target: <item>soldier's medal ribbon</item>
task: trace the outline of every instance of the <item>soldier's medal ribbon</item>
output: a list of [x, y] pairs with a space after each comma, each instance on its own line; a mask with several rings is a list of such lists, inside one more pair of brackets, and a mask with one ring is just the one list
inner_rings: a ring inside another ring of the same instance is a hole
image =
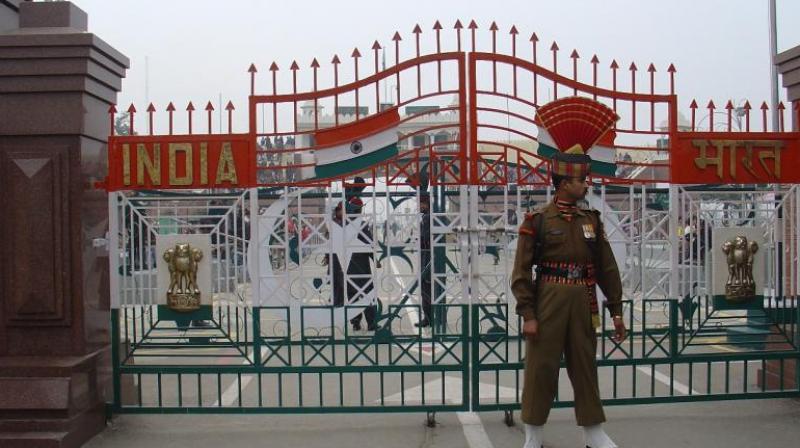
[[587, 239], [594, 239], [596, 236], [594, 228], [592, 224], [583, 224], [582, 229], [583, 227], [584, 238]]

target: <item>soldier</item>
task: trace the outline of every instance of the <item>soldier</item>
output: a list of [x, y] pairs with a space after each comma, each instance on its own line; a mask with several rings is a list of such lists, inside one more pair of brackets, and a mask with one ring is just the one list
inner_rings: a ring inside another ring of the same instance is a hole
[[432, 266], [430, 228], [431, 223], [430, 206], [430, 195], [426, 192], [421, 192], [419, 199], [419, 210], [421, 215], [419, 232], [420, 236], [420, 266], [421, 270], [420, 279], [420, 289], [422, 301], [423, 319], [413, 325], [417, 327], [425, 328], [431, 326], [433, 321], [432, 311], [431, 288], [432, 290], [431, 276]]
[[[554, 153], [551, 170], [553, 186], [556, 190], [554, 200], [546, 206], [528, 215], [521, 226], [512, 278], [512, 290], [517, 300], [516, 311], [524, 320], [522, 332], [526, 340], [525, 369], [521, 416], [526, 428], [526, 442], [523, 448], [541, 448], [543, 439], [542, 432], [557, 390], [560, 360], [563, 352], [574, 392], [576, 423], [584, 428], [587, 446], [593, 448], [617, 447], [601, 428], [605, 418], [600, 399], [595, 358], [596, 348], [596, 329], [600, 323], [595, 286], [599, 285], [607, 299], [607, 306], [613, 318], [616, 339], [619, 343], [626, 338], [626, 329], [622, 316], [621, 295], [622, 291], [620, 274], [610, 246], [606, 238], [599, 212], [578, 207], [577, 202], [586, 196], [588, 189], [586, 178], [591, 160], [578, 144], [566, 151]], [[536, 282], [532, 277], [532, 268], [536, 264]]]

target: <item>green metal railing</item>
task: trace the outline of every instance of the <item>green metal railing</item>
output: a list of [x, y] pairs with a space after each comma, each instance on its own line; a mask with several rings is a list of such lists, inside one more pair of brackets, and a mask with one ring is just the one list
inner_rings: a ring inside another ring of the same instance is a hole
[[[525, 343], [518, 333], [521, 323], [517, 316], [509, 317], [508, 303], [472, 305], [435, 305], [436, 319], [448, 322], [428, 332], [404, 332], [389, 316], [398, 316], [397, 309], [387, 309], [382, 315], [379, 330], [373, 333], [321, 330], [301, 323], [300, 328], [292, 329], [292, 312], [334, 312], [333, 307], [271, 307], [215, 306], [211, 328], [197, 328], [159, 320], [157, 307], [127, 307], [112, 311], [115, 413], [294, 413], [377, 412], [510, 411], [519, 409], [523, 383]], [[625, 304], [626, 321], [632, 323], [629, 338], [620, 345], [611, 339], [612, 331], [603, 325], [598, 331], [598, 373], [603, 403], [612, 405], [786, 397], [799, 396], [797, 363], [800, 358], [796, 335], [786, 335], [786, 322], [772, 322], [772, 331], [758, 337], [739, 331], [751, 322], [756, 329], [766, 326], [763, 316], [741, 315], [738, 320], [728, 315], [726, 328], [716, 324], [712, 312], [704, 315], [699, 326], [696, 320], [709, 298], [698, 297], [693, 312], [679, 301], [657, 300]], [[571, 388], [563, 374], [555, 407], [572, 407]], [[797, 308], [784, 311], [791, 314], [796, 324]], [[360, 313], [359, 307], [348, 307], [347, 313]], [[786, 377], [794, 371], [794, 382]]]
[[[379, 330], [373, 333], [353, 333], [346, 328], [344, 334], [305, 326], [301, 317], [301, 332], [291, 332], [292, 312], [335, 311], [333, 307], [308, 307], [295, 310], [285, 307], [215, 309], [213, 326], [209, 328], [179, 327], [172, 321], [159, 321], [149, 307], [126, 308], [112, 311], [115, 413], [313, 413], [336, 412], [418, 412], [461, 411], [469, 409], [469, 364], [468, 307], [464, 305], [434, 305], [437, 318], [446, 314], [448, 325], [425, 333], [416, 328], [414, 333], [401, 332], [388, 318], [379, 320]], [[359, 313], [359, 307], [347, 307], [346, 312]]]
[[[608, 405], [617, 405], [758, 398], [795, 397], [800, 395], [800, 374], [796, 368], [800, 355], [797, 343], [797, 326], [781, 322], [765, 322], [762, 317], [776, 314], [766, 312], [755, 323], [752, 315], [726, 316], [727, 325], [716, 325], [713, 310], [706, 313], [698, 325], [695, 314], [684, 314], [684, 309], [699, 313], [712, 298], [698, 297], [693, 300], [699, 307], [690, 308], [674, 300], [654, 300], [625, 304], [626, 322], [632, 323], [628, 337], [621, 345], [612, 339], [613, 331], [607, 326], [608, 316], [604, 314], [603, 325], [598, 331], [598, 375], [602, 401]], [[508, 304], [484, 304], [472, 307], [472, 411], [512, 411], [520, 408], [524, 370], [525, 345], [517, 330], [523, 325], [516, 316], [509, 321], [517, 326], [511, 330], [508, 321], [498, 320], [498, 316], [508, 315]], [[567, 376], [563, 371], [554, 407], [570, 407], [574, 405]], [[742, 329], [770, 327], [769, 333], [760, 332], [758, 337], [738, 331]], [[791, 313], [797, 323], [798, 308], [785, 308], [781, 314], [784, 318]], [[794, 379], [787, 379], [787, 372], [795, 372]]]

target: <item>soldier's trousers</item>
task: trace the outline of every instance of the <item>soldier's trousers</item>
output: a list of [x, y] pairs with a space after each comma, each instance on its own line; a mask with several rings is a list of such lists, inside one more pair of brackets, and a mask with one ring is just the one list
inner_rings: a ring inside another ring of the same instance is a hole
[[591, 426], [605, 422], [605, 417], [599, 395], [595, 354], [597, 343], [595, 331], [592, 325], [588, 294], [586, 286], [543, 283], [537, 289], [537, 317], [539, 322], [538, 337], [526, 342], [525, 374], [521, 414], [523, 422], [534, 425], [543, 425], [547, 420], [558, 386], [560, 359], [563, 351], [565, 357], [566, 367], [574, 390], [576, 419], [579, 426]]

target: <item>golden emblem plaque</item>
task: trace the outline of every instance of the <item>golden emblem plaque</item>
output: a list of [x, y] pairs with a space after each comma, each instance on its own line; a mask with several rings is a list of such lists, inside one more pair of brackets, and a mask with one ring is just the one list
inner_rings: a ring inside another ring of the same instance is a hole
[[725, 286], [726, 300], [733, 302], [743, 302], [755, 296], [756, 288], [755, 282], [753, 276], [753, 265], [755, 254], [758, 250], [758, 245], [755, 241], [750, 241], [744, 236], [740, 235], [727, 241], [722, 245], [721, 250], [726, 256], [726, 261], [728, 269], [728, 278]]
[[197, 275], [198, 265], [203, 256], [202, 251], [186, 243], [180, 243], [164, 252], [163, 259], [167, 262], [170, 276], [170, 282], [167, 292], [167, 306], [174, 311], [183, 312], [190, 312], [199, 309], [201, 293], [197, 285]]

